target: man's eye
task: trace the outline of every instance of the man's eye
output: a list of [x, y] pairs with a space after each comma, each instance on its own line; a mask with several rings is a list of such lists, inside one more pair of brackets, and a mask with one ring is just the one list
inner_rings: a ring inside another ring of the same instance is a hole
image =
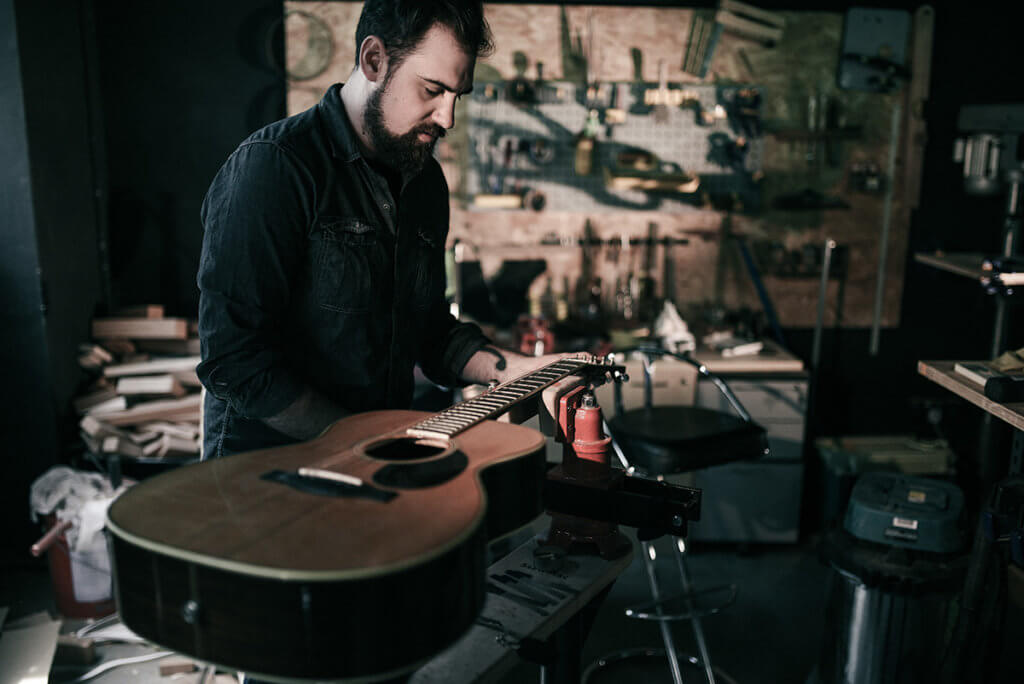
[[440, 95], [441, 95], [442, 91], [440, 90], [434, 90], [427, 88], [429, 89], [425, 89], [426, 94], [431, 97], [436, 97]]

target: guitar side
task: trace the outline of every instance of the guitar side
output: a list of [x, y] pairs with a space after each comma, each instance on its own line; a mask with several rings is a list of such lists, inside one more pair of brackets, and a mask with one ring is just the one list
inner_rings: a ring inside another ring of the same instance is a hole
[[[366, 455], [363, 448], [382, 435], [399, 435], [401, 427], [430, 414], [409, 411], [384, 411], [348, 416], [311, 443], [265, 450], [187, 466], [138, 484], [119, 498], [108, 513], [117, 600], [125, 624], [148, 639], [195, 657], [267, 677], [378, 680], [406, 672], [451, 643], [470, 626], [483, 605], [486, 541], [535, 519], [540, 510], [544, 465], [544, 437], [529, 428], [486, 421], [456, 436], [456, 453], [465, 457], [466, 468], [443, 483], [415, 488], [383, 486], [373, 478], [385, 467], [414, 469], [438, 458], [381, 461]], [[331, 469], [360, 478], [377, 489], [398, 492], [392, 500], [319, 496], [260, 478], [272, 469], [295, 470], [301, 467]]]

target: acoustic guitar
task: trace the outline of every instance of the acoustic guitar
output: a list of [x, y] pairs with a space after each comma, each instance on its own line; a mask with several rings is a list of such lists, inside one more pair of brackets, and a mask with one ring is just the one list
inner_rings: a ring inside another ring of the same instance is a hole
[[267, 679], [344, 679], [373, 682], [410, 672], [455, 641], [473, 622], [484, 605], [486, 542], [520, 527], [541, 514], [545, 470], [544, 437], [523, 426], [489, 420], [571, 374], [602, 377], [613, 368], [592, 360], [563, 359], [436, 414], [391, 410], [357, 414], [341, 419], [313, 441], [192, 464], [138, 483], [111, 505], [107, 516], [116, 601], [123, 622], [142, 637], [189, 656]]

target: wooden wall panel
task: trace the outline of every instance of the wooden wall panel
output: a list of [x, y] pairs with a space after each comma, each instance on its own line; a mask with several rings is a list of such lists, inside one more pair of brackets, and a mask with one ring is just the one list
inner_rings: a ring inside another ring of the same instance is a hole
[[[726, 215], [706, 205], [685, 213], [627, 212], [594, 214], [517, 211], [468, 211], [459, 190], [466, 140], [458, 125], [438, 151], [453, 191], [451, 237], [477, 247], [486, 273], [496, 270], [504, 258], [522, 258], [526, 252], [547, 259], [554, 281], [579, 273], [579, 249], [538, 246], [544, 236], [579, 237], [588, 218], [599, 236], [646, 235], [648, 223], [657, 223], [659, 234], [690, 238], [690, 245], [676, 248], [676, 298], [684, 312], [708, 301], [732, 307], [761, 308], [733, 242], [721, 239], [723, 223], [752, 242], [773, 241], [792, 251], [821, 246], [830, 237], [849, 251], [849, 270], [841, 303], [838, 281], [830, 281], [826, 295], [826, 325], [832, 325], [841, 311], [841, 324], [852, 328], [871, 325], [884, 197], [850, 192], [849, 168], [854, 161], [872, 161], [884, 170], [890, 141], [891, 111], [902, 96], [838, 92], [835, 75], [842, 30], [842, 13], [785, 12], [786, 26], [782, 41], [770, 48], [729, 33], [722, 34], [705, 83], [754, 83], [763, 89], [763, 119], [768, 130], [787, 132], [806, 130], [809, 98], [831, 98], [842, 106], [841, 125], [860, 127], [858, 136], [839, 145], [840, 165], [807, 161], [808, 145], [781, 134], [766, 134], [764, 149], [764, 211], [755, 215]], [[572, 40], [578, 36], [598, 80], [633, 80], [632, 47], [642, 48], [644, 81], [657, 81], [659, 60], [665, 62], [669, 82], [699, 82], [697, 78], [680, 70], [694, 10], [682, 8], [612, 7], [502, 4], [485, 6], [496, 44], [494, 55], [478, 64], [478, 75], [514, 77], [513, 54], [519, 50], [529, 56], [528, 77], [534, 77], [536, 61], [543, 62], [545, 78], [562, 77], [562, 18], [564, 13]], [[345, 80], [354, 63], [354, 34], [361, 2], [285, 2], [286, 9], [319, 16], [333, 32], [334, 48], [330, 66], [317, 78], [289, 83], [289, 111], [294, 113], [312, 105], [332, 82]], [[920, 173], [897, 159], [882, 326], [897, 326], [909, 223], [909, 204], [903, 200], [903, 179]], [[767, 275], [763, 279], [784, 327], [802, 327], [814, 325], [820, 278]], [[781, 211], [770, 209], [773, 198], [807, 188], [843, 198], [851, 207], [844, 210]], [[301, 17], [288, 17], [288, 60], [300, 59], [308, 41]], [[601, 262], [608, 285], [614, 285], [615, 265]], [[533, 287], [543, 287], [543, 277]]]

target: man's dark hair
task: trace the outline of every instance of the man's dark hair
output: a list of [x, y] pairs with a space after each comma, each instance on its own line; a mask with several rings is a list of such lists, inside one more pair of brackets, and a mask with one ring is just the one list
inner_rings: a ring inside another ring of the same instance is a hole
[[470, 54], [478, 57], [487, 55], [494, 49], [490, 31], [485, 17], [481, 0], [367, 0], [363, 7], [356, 30], [356, 63], [358, 67], [360, 47], [367, 36], [376, 35], [383, 41], [392, 67], [397, 67], [414, 50], [428, 30], [436, 23], [440, 23], [452, 31], [458, 43]]

